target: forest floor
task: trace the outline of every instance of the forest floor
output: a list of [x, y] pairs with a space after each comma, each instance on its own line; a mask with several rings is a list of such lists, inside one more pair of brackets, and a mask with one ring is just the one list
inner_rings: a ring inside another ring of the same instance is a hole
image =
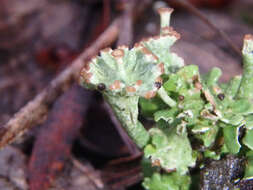
[[[28, 129], [23, 136], [0, 150], [0, 189], [7, 190], [58, 190], [62, 189], [75, 190], [83, 189], [96, 190], [108, 190], [113, 189], [120, 190], [141, 189], [141, 183], [142, 177], [140, 163], [141, 153], [120, 130], [117, 122], [99, 94], [85, 91], [76, 85], [78, 73], [73, 69], [73, 77], [67, 77], [63, 74], [63, 82], [54, 86], [50, 82], [80, 60], [79, 54], [87, 60], [96, 54], [100, 47], [109, 46], [115, 47], [120, 44], [131, 45], [145, 37], [157, 35], [159, 31], [159, 16], [155, 11], [157, 6], [161, 6], [165, 2], [157, 2], [153, 3], [149, 0], [141, 1], [140, 5], [134, 6], [133, 0], [126, 1], [114, 0], [17, 0], [0, 1], [0, 134], [1, 138], [8, 133], [4, 127], [9, 120], [19, 116], [14, 114], [46, 89], [44, 94], [42, 104], [34, 107], [35, 112], [26, 113], [26, 122], [23, 127]], [[223, 31], [231, 40], [234, 47], [241, 49], [244, 35], [249, 33], [253, 34], [253, 2], [249, 0], [240, 0], [223, 7], [198, 7], [198, 9], [217, 29], [212, 28], [191, 10], [176, 5], [172, 18], [171, 24], [175, 30], [181, 34], [181, 38], [172, 49], [185, 59], [186, 64], [197, 64], [203, 73], [215, 66], [220, 67], [223, 72], [222, 81], [228, 81], [231, 76], [242, 74], [241, 55], [215, 29]], [[108, 39], [100, 43], [96, 41], [110, 25], [118, 18], [117, 28], [107, 34]], [[18, 132], [22, 131], [14, 131], [10, 138], [16, 138]], [[8, 139], [5, 143], [0, 142], [1, 147], [9, 143]], [[35, 119], [28, 122], [30, 116]], [[91, 46], [90, 53], [86, 51]]]

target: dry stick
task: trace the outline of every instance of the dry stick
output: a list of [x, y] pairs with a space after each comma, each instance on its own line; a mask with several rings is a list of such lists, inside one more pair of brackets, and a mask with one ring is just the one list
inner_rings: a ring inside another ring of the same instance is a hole
[[93, 184], [96, 188], [97, 189], [104, 189], [104, 185], [100, 177], [101, 176], [96, 175], [95, 171], [91, 168], [88, 166], [91, 165], [87, 162], [84, 164], [77, 160], [76, 158], [72, 157], [71, 158], [72, 162], [75, 167], [80, 171], [85, 174], [85, 175]]
[[232, 41], [225, 32], [216, 27], [210, 20], [195, 7], [191, 4], [187, 2], [184, 0], [164, 0], [168, 3], [174, 2], [179, 4], [181, 6], [186, 9], [190, 12], [194, 14], [194, 15], [198, 17], [204, 22], [213, 30], [217, 33], [229, 44], [236, 54], [237, 54], [241, 57], [242, 55], [240, 50]]
[[134, 13], [133, 15], [134, 9], [134, 5], [136, 5], [136, 2], [132, 0], [130, 0], [125, 3], [125, 4], [122, 17], [122, 22], [120, 28], [121, 26], [121, 32], [119, 35], [119, 37], [117, 43], [118, 47], [120, 45], [124, 45], [131, 46], [133, 42], [133, 19]]
[[112, 108], [108, 105], [109, 104], [105, 102], [104, 105], [103, 105], [109, 114], [111, 120], [120, 136], [124, 143], [127, 147], [130, 153], [134, 155], [139, 153], [140, 151], [134, 143], [130, 138], [126, 132], [122, 127], [120, 122], [118, 120], [113, 112]]
[[125, 179], [121, 181], [119, 180], [115, 182], [112, 186], [112, 189], [118, 189], [118, 188], [123, 186], [127, 187], [138, 183], [142, 180], [143, 180], [143, 176], [141, 172], [136, 173], [135, 175], [133, 174], [128, 178]]
[[32, 100], [29, 102], [14, 115], [4, 126], [0, 128], [0, 148], [12, 142], [30, 128], [40, 123], [43, 117], [45, 117], [48, 112], [48, 106], [54, 102], [56, 98], [69, 88], [74, 81], [78, 78], [80, 70], [85, 64], [85, 62], [93, 56], [97, 54], [100, 49], [109, 45], [117, 39], [119, 32], [119, 25], [121, 18], [120, 16], [119, 18], [115, 19], [113, 23], [108, 27], [106, 31], [102, 33], [94, 43], [88, 48], [68, 67], [53, 80], [50, 83], [47, 87]]
[[133, 30], [132, 25], [133, 23], [131, 17], [128, 12], [127, 10], [124, 14], [123, 12], [123, 17], [122, 21], [121, 26], [122, 29], [120, 34], [119, 37], [117, 44], [118, 45], [126, 45], [131, 46], [133, 41]]
[[[112, 168], [112, 172], [106, 173], [105, 171], [105, 178], [104, 178], [106, 183], [111, 184], [110, 186], [114, 189], [119, 189], [119, 187], [132, 185], [137, 183], [144, 178], [143, 177], [140, 165], [137, 165], [139, 161], [140, 161], [143, 153], [141, 151], [140, 153], [132, 156], [126, 157], [124, 157], [110, 161], [107, 165], [107, 167]], [[119, 166], [126, 166], [125, 169], [120, 169], [121, 167]], [[132, 166], [136, 165], [135, 167]]]

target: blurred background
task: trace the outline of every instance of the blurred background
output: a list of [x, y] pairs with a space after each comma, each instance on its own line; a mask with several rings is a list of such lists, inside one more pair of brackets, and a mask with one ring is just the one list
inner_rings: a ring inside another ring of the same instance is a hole
[[[241, 73], [241, 57], [238, 51], [241, 49], [244, 35], [249, 33], [253, 34], [253, 0], [166, 0], [162, 1], [142, 0], [0, 0], [0, 126], [4, 125], [17, 111], [30, 101], [46, 87], [57, 76], [71, 65], [85, 49], [93, 45], [96, 40], [110, 25], [116, 18], [120, 18], [118, 40], [110, 45], [114, 47], [122, 44], [131, 46], [143, 38], [159, 34], [159, 16], [156, 11], [159, 7], [169, 6], [175, 9], [170, 23], [176, 31], [181, 34], [181, 38], [172, 49], [185, 59], [186, 64], [198, 64], [201, 72], [206, 72], [214, 66], [220, 67], [223, 72], [222, 81], [228, 81], [230, 77]], [[114, 189], [121, 190], [142, 189], [140, 183], [142, 178], [140, 164], [141, 153], [124, 137], [116, 126], [118, 125], [107, 106], [103, 102], [99, 94], [92, 94], [92, 99], [89, 103], [78, 100], [90, 95], [75, 85], [66, 94], [60, 93], [60, 99], [56, 98], [52, 103], [48, 104], [49, 113], [40, 124], [34, 126], [22, 140], [0, 151], [0, 190], [25, 190], [62, 189], [81, 190]], [[65, 136], [57, 136], [57, 130], [50, 126], [50, 121], [54, 121], [53, 127], [60, 128], [62, 119], [69, 116], [72, 121], [67, 127], [62, 129]], [[84, 103], [88, 110], [82, 110], [77, 107]], [[59, 151], [54, 151], [62, 143]], [[71, 110], [76, 110], [70, 113], [63, 110]], [[80, 99], [80, 94], [84, 94]]]

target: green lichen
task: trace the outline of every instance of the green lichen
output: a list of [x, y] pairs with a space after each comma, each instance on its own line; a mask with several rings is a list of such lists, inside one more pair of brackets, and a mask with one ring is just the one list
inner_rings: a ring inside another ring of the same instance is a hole
[[[154, 97], [162, 84], [162, 74], [171, 72], [176, 70], [183, 65], [183, 59], [172, 53], [168, 53], [171, 46], [180, 36], [171, 28], [166, 24], [166, 20], [170, 19], [171, 10], [167, 9], [161, 9], [160, 13], [163, 21], [161, 31], [161, 35], [152, 38], [146, 39], [138, 43], [137, 42], [131, 50], [124, 46], [118, 47], [115, 51], [108, 48], [101, 51], [99, 56], [94, 57], [85, 67], [81, 72], [80, 83], [85, 87], [92, 89], [99, 89], [111, 106], [122, 125], [125, 128], [129, 135], [140, 148], [144, 147], [147, 143], [149, 139], [149, 134], [138, 120], [138, 105], [139, 97], [143, 97], [149, 99]], [[167, 104], [173, 105], [174, 101], [164, 92], [162, 87], [160, 93]]]
[[[214, 68], [208, 73], [204, 75], [200, 75], [197, 66], [193, 65], [184, 66], [176, 72], [172, 73], [168, 76], [169, 79], [165, 82], [163, 86], [167, 93], [177, 104], [173, 107], [164, 108], [153, 113], [155, 122], [166, 122], [169, 130], [174, 125], [178, 127], [182, 121], [187, 129], [188, 133], [192, 135], [189, 141], [193, 141], [198, 138], [202, 144], [201, 148], [196, 150], [202, 153], [202, 157], [206, 158], [219, 159], [222, 155], [227, 154], [242, 155], [241, 151], [242, 147], [247, 147], [249, 150], [253, 150], [253, 118], [252, 89], [253, 67], [252, 69], [253, 61], [252, 50], [249, 50], [253, 43], [253, 38], [246, 36], [243, 50], [244, 62], [244, 71], [242, 76], [233, 77], [228, 83], [224, 84], [219, 82], [219, 78], [222, 74], [220, 69]], [[165, 151], [157, 152], [155, 148], [148, 151], [150, 152], [154, 151], [155, 155], [160, 155], [160, 161], [158, 156], [156, 156], [156, 161], [150, 160], [154, 163], [160, 163], [160, 167], [164, 169], [171, 164], [177, 165], [173, 162], [175, 159], [180, 166], [185, 168], [194, 166], [189, 164], [183, 165], [190, 159], [195, 158], [189, 155], [184, 159], [184, 163], [176, 159], [177, 153], [170, 155], [166, 152], [169, 156], [173, 161], [166, 158], [162, 156]], [[252, 170], [253, 166], [251, 153], [247, 153], [248, 161], [246, 165], [245, 178], [252, 178]], [[190, 150], [194, 151], [193, 147], [184, 146], [180, 146], [180, 138], [177, 138], [178, 148], [186, 152]], [[244, 136], [241, 136], [240, 130], [246, 130]], [[180, 167], [175, 167], [177, 172], [182, 171]], [[163, 133], [167, 134], [173, 135], [172, 131]], [[217, 146], [220, 143], [220, 139], [223, 139], [223, 144]], [[216, 153], [212, 151], [216, 147]], [[152, 154], [148, 154], [144, 151], [147, 156]]]
[[253, 90], [252, 92], [253, 86], [253, 76], [252, 78], [253, 72], [253, 37], [250, 35], [246, 35], [244, 39], [244, 44], [242, 52], [243, 56], [243, 73], [242, 80], [240, 86], [240, 88], [237, 95], [240, 98], [247, 98], [251, 100], [252, 102], [253, 98]]
[[[143, 166], [144, 179], [143, 186], [149, 190], [174, 190], [189, 189], [191, 182], [189, 168], [205, 166], [205, 159], [209, 158], [218, 160], [227, 154], [242, 155], [247, 157], [248, 161], [246, 165], [245, 178], [253, 178], [252, 165], [253, 140], [253, 36], [246, 35], [243, 48], [243, 75], [234, 77], [227, 83], [220, 83], [219, 79], [223, 72], [218, 68], [214, 68], [205, 74], [200, 74], [197, 65], [190, 65], [184, 66], [184, 60], [170, 51], [170, 47], [179, 39], [179, 35], [169, 25], [172, 9], [162, 8], [159, 12], [161, 19], [161, 26], [160, 35], [140, 41], [131, 50], [124, 46], [119, 47], [115, 50], [107, 49], [101, 51], [100, 55], [92, 59], [81, 72], [80, 82], [82, 86], [92, 89], [98, 89], [113, 109], [119, 121], [136, 144], [144, 151]], [[138, 119], [138, 102], [141, 108], [141, 112], [145, 117], [153, 118], [155, 125], [147, 131]], [[195, 164], [197, 159], [200, 164]]]
[[[160, 167], [169, 172], [176, 171], [181, 175], [183, 175], [188, 172], [188, 167], [193, 167], [195, 164], [195, 159], [193, 155], [191, 147], [187, 134], [185, 127], [182, 123], [181, 125], [177, 125], [173, 127], [160, 128], [153, 128], [149, 130], [151, 137], [151, 143], [146, 146], [144, 150], [144, 156], [150, 159], [152, 164]], [[185, 158], [183, 159], [177, 159], [179, 158]]]
[[175, 172], [168, 174], [164, 174], [162, 175], [158, 172], [154, 172], [151, 177], [148, 177], [144, 178], [143, 186], [148, 190], [187, 190], [189, 189], [191, 180], [189, 176], [185, 175], [186, 176], [181, 176], [181, 175]]

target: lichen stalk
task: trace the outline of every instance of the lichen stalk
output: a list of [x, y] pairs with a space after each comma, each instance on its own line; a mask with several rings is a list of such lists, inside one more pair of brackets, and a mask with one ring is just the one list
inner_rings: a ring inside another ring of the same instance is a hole
[[243, 56], [243, 73], [242, 80], [240, 86], [240, 87], [237, 98], [249, 98], [252, 102], [253, 100], [253, 36], [251, 35], [246, 35], [244, 38], [244, 44], [242, 52]]
[[104, 95], [104, 99], [105, 98], [112, 108], [117, 118], [120, 122], [122, 126], [126, 131], [133, 141], [137, 144], [139, 148], [143, 148], [147, 143], [149, 139], [149, 135], [147, 131], [143, 126], [138, 120], [138, 105], [139, 97], [137, 96], [121, 97]]

